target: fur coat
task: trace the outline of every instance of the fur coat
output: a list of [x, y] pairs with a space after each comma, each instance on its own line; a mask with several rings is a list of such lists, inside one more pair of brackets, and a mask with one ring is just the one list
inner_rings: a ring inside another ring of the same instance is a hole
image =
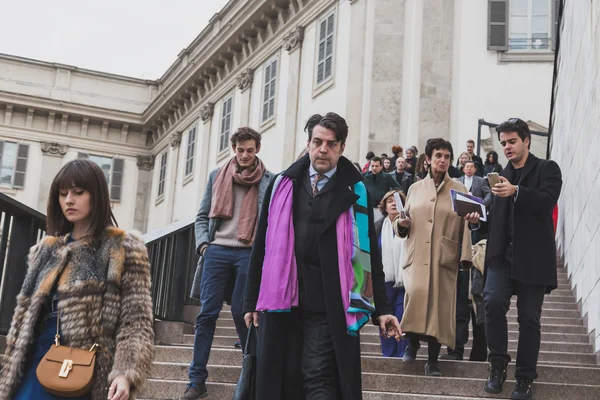
[[153, 313], [150, 286], [150, 267], [146, 248], [140, 236], [109, 226], [101, 237], [95, 241], [87, 238], [67, 244], [66, 238], [48, 236], [30, 250], [28, 261], [28, 270], [17, 303], [8, 335], [6, 352], [0, 376], [0, 400], [9, 400], [20, 385], [26, 366], [27, 354], [35, 341], [34, 330], [43, 308], [57, 279], [58, 308], [61, 314], [61, 345], [88, 350], [95, 342], [100, 345], [96, 357], [94, 382], [91, 394], [92, 400], [106, 400], [112, 379], [120, 375], [126, 376], [131, 385], [131, 398], [141, 391], [152, 367], [154, 348]]

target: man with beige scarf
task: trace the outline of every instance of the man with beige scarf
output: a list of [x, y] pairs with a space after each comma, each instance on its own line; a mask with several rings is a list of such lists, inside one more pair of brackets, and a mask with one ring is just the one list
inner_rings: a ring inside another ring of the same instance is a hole
[[206, 368], [214, 336], [217, 321], [224, 301], [231, 297], [231, 310], [237, 332], [243, 347], [247, 334], [247, 328], [243, 319], [242, 308], [248, 263], [253, 242], [259, 213], [265, 193], [273, 174], [266, 169], [263, 163], [257, 156], [261, 147], [261, 135], [250, 128], [244, 127], [238, 129], [231, 139], [232, 150], [236, 153], [227, 163], [211, 172], [195, 223], [196, 251], [201, 255], [191, 296], [200, 298], [202, 307], [196, 322], [193, 358], [189, 371], [189, 384], [181, 399], [194, 400], [208, 396], [205, 381], [209, 375]]

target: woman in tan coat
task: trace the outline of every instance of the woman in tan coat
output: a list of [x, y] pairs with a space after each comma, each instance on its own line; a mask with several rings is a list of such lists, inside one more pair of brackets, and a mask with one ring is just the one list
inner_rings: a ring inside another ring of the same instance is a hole
[[450, 189], [466, 192], [464, 185], [451, 179], [447, 173], [452, 157], [452, 145], [443, 139], [429, 139], [426, 148], [427, 161], [430, 165], [429, 175], [423, 180], [411, 185], [406, 202], [406, 218], [397, 218], [394, 225], [398, 236], [408, 238], [404, 243], [401, 261], [406, 292], [404, 315], [401, 324], [402, 330], [409, 337], [409, 344], [403, 358], [405, 362], [414, 362], [421, 340], [427, 341], [429, 354], [425, 370], [426, 376], [441, 376], [437, 361], [442, 343], [452, 348], [455, 344], [456, 310], [456, 286], [459, 263], [462, 268], [471, 268], [471, 234], [467, 223], [478, 223], [479, 214], [470, 214], [462, 218], [452, 210]]

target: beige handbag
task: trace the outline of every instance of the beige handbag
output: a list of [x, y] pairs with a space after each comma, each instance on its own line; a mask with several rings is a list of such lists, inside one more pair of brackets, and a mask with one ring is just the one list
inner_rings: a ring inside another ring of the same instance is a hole
[[99, 344], [94, 344], [89, 350], [75, 349], [60, 345], [60, 331], [59, 326], [60, 322], [60, 312], [57, 317], [57, 332], [55, 338], [55, 345], [52, 345], [39, 364], [36, 370], [36, 374], [39, 381], [46, 391], [54, 395], [65, 397], [76, 397], [84, 395], [90, 392], [93, 384], [96, 350]]

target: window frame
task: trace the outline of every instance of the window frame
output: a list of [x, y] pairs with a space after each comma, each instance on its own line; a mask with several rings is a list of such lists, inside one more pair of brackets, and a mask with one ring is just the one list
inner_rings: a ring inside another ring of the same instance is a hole
[[[221, 102], [221, 114], [219, 127], [218, 154], [224, 153], [228, 150], [229, 146], [229, 140], [231, 136], [232, 128], [231, 128], [233, 121], [234, 93], [229, 93], [231, 94], [226, 95]], [[226, 118], [229, 118], [229, 126], [227, 130], [224, 129], [224, 123]], [[226, 105], [229, 100], [231, 102], [228, 114], [226, 116]]]
[[[261, 128], [275, 120], [277, 113], [278, 82], [280, 71], [280, 64], [278, 55], [275, 55], [266, 61], [263, 66], [263, 71], [262, 75], [263, 79], [261, 87], [262, 91], [261, 95], [260, 124]], [[273, 105], [272, 114], [266, 118], [264, 112], [265, 105], [267, 105], [267, 113], [269, 112], [268, 105], [273, 100]], [[266, 74], [268, 68], [270, 68], [271, 74], [268, 81]], [[273, 64], [275, 64], [276, 68], [275, 76], [272, 76]], [[267, 85], [269, 89], [269, 97], [265, 98]], [[272, 85], [274, 86], [273, 95], [270, 95]]]
[[[193, 175], [194, 171], [196, 150], [197, 139], [197, 135], [198, 131], [197, 126], [194, 125], [188, 129], [187, 138], [186, 153], [186, 157], [184, 167], [184, 178], [188, 178]], [[193, 141], [189, 140], [191, 139], [193, 133]], [[189, 166], [189, 171], [187, 170]]]
[[158, 171], [157, 188], [157, 202], [161, 202], [164, 197], [164, 193], [166, 188], [166, 176], [168, 161], [168, 149], [167, 149], [160, 153], [159, 154], [159, 162], [160, 162]]
[[[335, 77], [337, 49], [337, 40], [338, 18], [337, 8], [336, 6], [322, 15], [317, 21], [315, 43], [314, 80], [313, 78], [314, 91], [313, 96], [315, 96], [333, 85], [335, 81]], [[332, 40], [331, 57], [331, 72], [329, 76], [325, 76], [326, 64], [328, 58], [327, 53], [327, 41], [330, 36]], [[329, 28], [327, 21], [333, 16], [333, 27], [331, 33], [325, 32], [325, 39], [321, 39], [321, 31], [323, 22], [325, 22], [325, 29]], [[322, 61], [320, 58], [319, 49], [322, 42], [324, 45], [324, 57]], [[322, 63], [323, 67], [323, 78], [319, 83], [319, 67]]]
[[554, 25], [553, 0], [545, 0], [548, 4], [548, 15], [547, 46], [539, 48], [540, 49], [533, 48], [533, 44], [528, 41], [533, 40], [533, 4], [535, 0], [527, 0], [527, 26], [526, 41], [524, 48], [513, 48], [511, 45], [511, 40], [520, 40], [518, 39], [511, 39], [511, 27], [515, 26], [512, 21], [513, 15], [513, 2], [516, 0], [508, 0], [507, 33], [507, 52], [514, 53], [536, 53], [553, 52], [552, 47]]

